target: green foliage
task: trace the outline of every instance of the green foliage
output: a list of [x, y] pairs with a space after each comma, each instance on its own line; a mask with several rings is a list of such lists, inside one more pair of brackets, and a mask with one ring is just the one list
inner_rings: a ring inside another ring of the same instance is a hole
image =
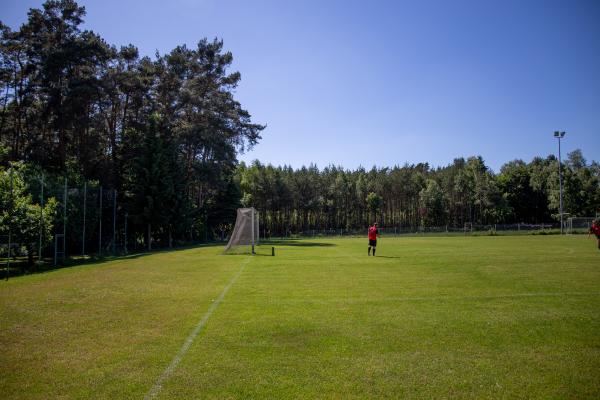
[[560, 229], [545, 229], [547, 230], [535, 231], [530, 234], [535, 235], [543, 235], [541, 236], [550, 235], [560, 235], [561, 233]]
[[374, 192], [370, 192], [366, 197], [366, 201], [367, 207], [368, 210], [371, 214], [376, 216], [379, 212], [381, 208], [383, 201], [383, 200], [381, 196]]
[[447, 224], [445, 216], [446, 212], [444, 193], [438, 183], [432, 179], [428, 179], [425, 187], [420, 192], [420, 197], [422, 224], [425, 226], [439, 226]]
[[30, 265], [33, 261], [33, 254], [39, 243], [40, 231], [42, 235], [42, 246], [49, 244], [52, 240], [53, 223], [56, 211], [57, 203], [54, 198], [49, 198], [43, 206], [34, 203], [31, 195], [27, 193], [27, 188], [24, 176], [24, 165], [20, 163], [12, 163], [8, 169], [0, 169], [0, 235], [8, 235], [10, 230], [12, 242], [23, 245], [26, 249]]
[[3, 145], [0, 141], [0, 165], [4, 165], [5, 163], [8, 159], [9, 150], [7, 146]]
[[222, 217], [218, 204], [238, 205], [239, 196], [231, 185], [239, 153], [257, 144], [264, 126], [252, 123], [250, 114], [234, 97], [234, 91], [242, 76], [237, 72], [228, 72], [233, 60], [232, 54], [224, 50], [222, 41], [201, 39], [193, 49], [180, 45], [167, 54], [140, 58], [137, 48], [131, 45], [118, 49], [106, 43], [99, 35], [81, 28], [86, 11], [73, 0], [46, 1], [40, 9], [31, 9], [26, 22], [16, 32], [0, 24], [0, 86], [4, 91], [0, 99], [0, 165], [23, 160], [46, 175], [68, 177], [69, 182], [95, 181], [104, 188], [124, 193], [126, 202], [117, 210], [122, 221], [127, 213], [133, 217], [129, 235], [135, 237], [147, 232], [146, 225], [153, 223], [157, 241], [168, 243], [193, 237], [195, 232]]

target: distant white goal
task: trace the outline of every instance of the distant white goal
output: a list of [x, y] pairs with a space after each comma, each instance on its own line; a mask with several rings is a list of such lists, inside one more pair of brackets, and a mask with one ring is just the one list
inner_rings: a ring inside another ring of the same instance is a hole
[[596, 218], [594, 217], [572, 217], [567, 219], [565, 226], [567, 234], [580, 233], [584, 233], [588, 232], [590, 228], [592, 223]]
[[228, 243], [225, 248], [224, 253], [255, 253], [255, 246], [259, 244], [259, 213], [253, 208], [238, 208], [237, 213], [236, 222]]

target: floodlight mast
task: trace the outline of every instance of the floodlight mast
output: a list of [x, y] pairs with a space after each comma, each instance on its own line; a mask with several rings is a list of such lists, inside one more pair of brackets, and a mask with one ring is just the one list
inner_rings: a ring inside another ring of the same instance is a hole
[[554, 131], [554, 137], [558, 139], [558, 155], [559, 161], [558, 165], [559, 175], [559, 201], [560, 223], [560, 230], [561, 236], [563, 233], [563, 197], [562, 180], [562, 176], [561, 163], [562, 165], [561, 156], [561, 139], [565, 137], [566, 131]]

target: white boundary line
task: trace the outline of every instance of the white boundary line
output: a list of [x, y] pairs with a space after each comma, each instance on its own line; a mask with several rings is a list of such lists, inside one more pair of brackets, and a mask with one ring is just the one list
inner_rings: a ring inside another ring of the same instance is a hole
[[195, 339], [206, 324], [212, 314], [220, 304], [230, 288], [235, 282], [252, 258], [248, 257], [242, 264], [239, 270], [223, 290], [217, 299], [213, 302], [208, 310], [202, 317], [189, 335], [180, 349], [169, 365], [164, 371], [144, 398], [146, 400], [154, 399], [158, 395], [162, 388], [163, 384], [170, 376], [176, 368], [183, 358]]

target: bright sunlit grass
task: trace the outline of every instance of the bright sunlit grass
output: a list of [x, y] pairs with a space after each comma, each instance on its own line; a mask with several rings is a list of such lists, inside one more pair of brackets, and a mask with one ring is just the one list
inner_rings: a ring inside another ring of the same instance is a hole
[[[541, 398], [596, 398], [600, 397], [600, 256], [593, 241], [583, 236], [443, 237], [380, 238], [377, 257], [367, 257], [366, 239], [311, 239], [267, 244], [246, 265], [174, 371], [166, 379], [156, 398]], [[250, 256], [220, 256], [221, 247], [200, 247], [192, 249], [138, 256], [11, 279], [0, 284], [0, 392], [3, 398], [144, 398], [174, 358], [193, 329]], [[266, 256], [273, 245], [277, 256]]]

